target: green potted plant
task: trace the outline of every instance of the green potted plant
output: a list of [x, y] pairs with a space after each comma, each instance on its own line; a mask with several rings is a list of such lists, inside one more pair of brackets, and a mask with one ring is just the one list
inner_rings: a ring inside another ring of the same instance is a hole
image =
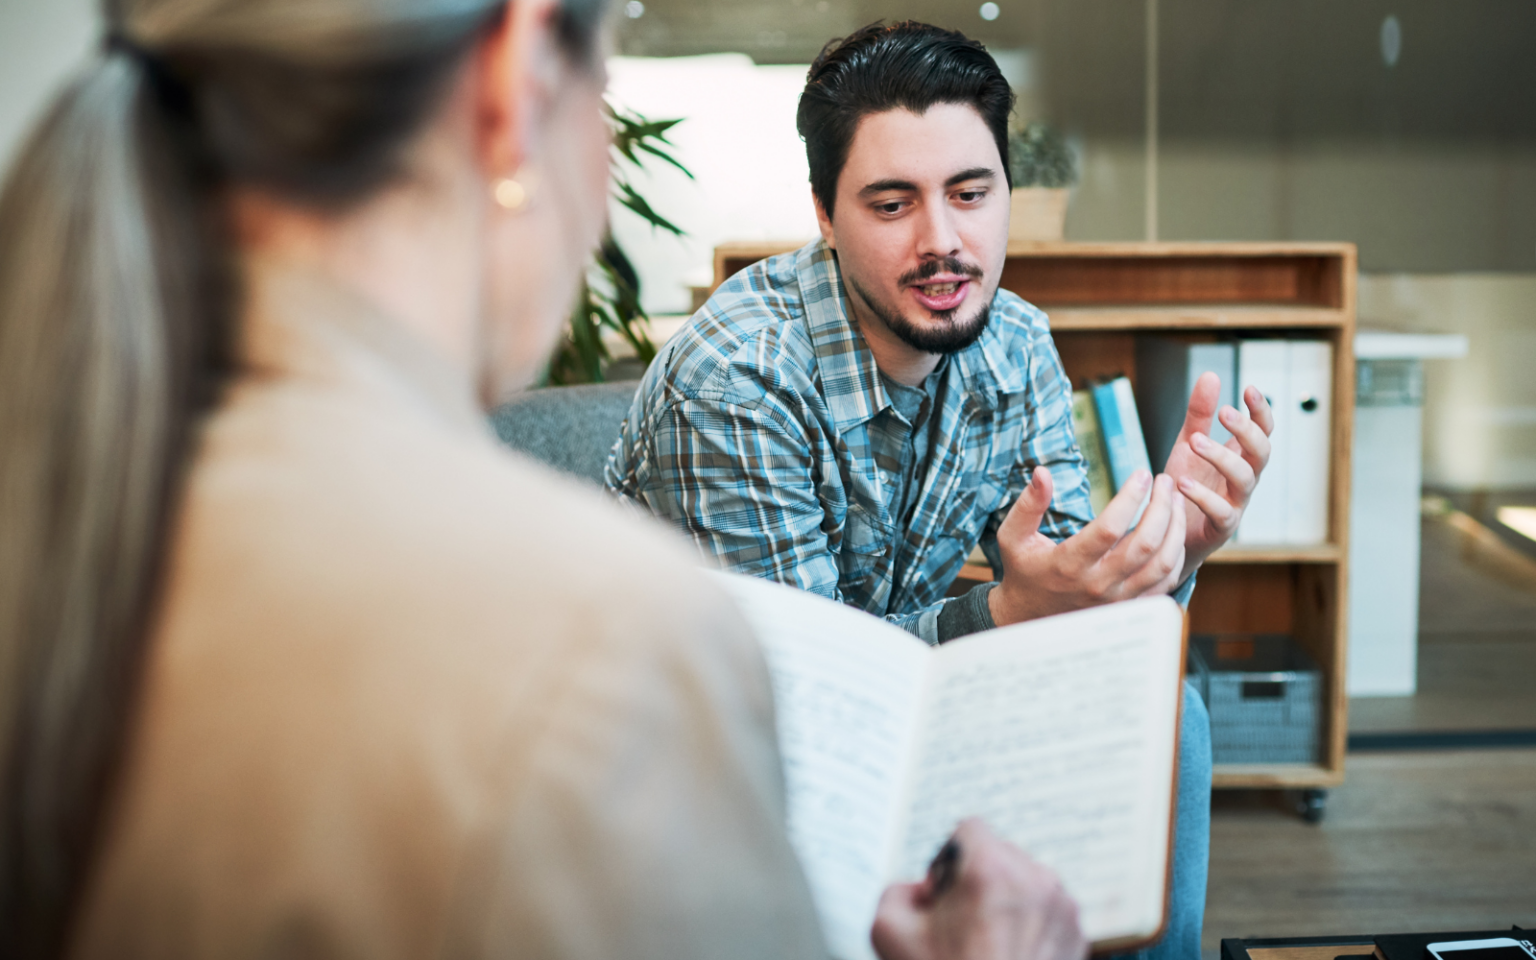
[[[604, 382], [612, 357], [601, 335], [605, 328], [619, 334], [633, 349], [642, 371], [657, 351], [649, 335], [649, 317], [641, 304], [639, 275], [610, 232], [606, 233], [589, 269], [563, 337], [547, 371], [547, 382], [552, 385]], [[632, 184], [628, 172], [641, 167], [647, 156], [659, 158], [693, 179], [693, 175], [673, 155], [665, 133], [682, 120], [678, 119], [652, 121], [634, 112], [607, 107], [613, 142], [613, 198], [657, 229], [682, 237], [684, 232], [653, 209]]]
[[1078, 180], [1076, 158], [1064, 137], [1051, 126], [1035, 121], [1009, 135], [1009, 162], [1012, 184], [1009, 241], [1059, 241], [1063, 239], [1066, 213], [1070, 190]]

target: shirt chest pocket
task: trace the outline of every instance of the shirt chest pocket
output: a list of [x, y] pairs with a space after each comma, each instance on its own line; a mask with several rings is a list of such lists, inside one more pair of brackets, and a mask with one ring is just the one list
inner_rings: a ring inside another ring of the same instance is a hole
[[894, 551], [895, 530], [856, 502], [850, 505], [846, 514], [839, 555], [840, 585], [846, 599], [867, 607], [870, 602], [886, 592]]
[[965, 512], [963, 517], [958, 518], [962, 524], [969, 526], [968, 521], [975, 517], [975, 526], [978, 531], [992, 512], [1005, 505], [1013, 472], [1013, 464], [1004, 462], [987, 464], [981, 470], [963, 476], [961, 486], [962, 492], [955, 500], [965, 502]]

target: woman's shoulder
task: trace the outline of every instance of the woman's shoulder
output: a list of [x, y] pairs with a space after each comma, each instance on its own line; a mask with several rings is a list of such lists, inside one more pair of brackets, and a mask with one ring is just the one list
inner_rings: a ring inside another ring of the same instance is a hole
[[[526, 859], [558, 864], [586, 885], [607, 874], [576, 869], [624, 851], [648, 865], [646, 838], [676, 824], [635, 821], [620, 782], [656, 792], [651, 808], [706, 825], [742, 850], [740, 867], [784, 852], [769, 688], [761, 656], [734, 608], [698, 569], [684, 541], [484, 438], [376, 414], [365, 416], [306, 402], [298, 424], [232, 411], [214, 418], [187, 486], [144, 684], [143, 708], [94, 910], [104, 929], [171, 906], [165, 891], [199, 890], [194, 907], [223, 929], [268, 921], [265, 905], [300, 898], [327, 917], [360, 919], [359, 936], [411, 938], [418, 920], [384, 908], [402, 898], [447, 903], [457, 894], [447, 879], [467, 861], [516, 888]], [[240, 886], [203, 882], [207, 866], [262, 863]], [[605, 829], [605, 858], [588, 858], [569, 838]], [[611, 899], [645, 906], [640, 892], [613, 891]], [[358, 890], [377, 892], [377, 902], [357, 903]]]
[[762, 657], [734, 606], [702, 572], [687, 542], [605, 496], [500, 447], [487, 432], [448, 431], [430, 423], [308, 403], [301, 422], [274, 427], [268, 416], [215, 418], [193, 471], [174, 543], [155, 659], [158, 698], [191, 730], [234, 708], [265, 715], [281, 702], [282, 712], [247, 728], [262, 732], [247, 745], [254, 756], [271, 759], [323, 726], [343, 741], [412, 744], [435, 728], [482, 756], [539, 728], [564, 694], [606, 676], [594, 714], [618, 723], [638, 705], [660, 706], [679, 685], [710, 688], [710, 698], [748, 727], [771, 729], [769, 695]]
[[[451, 603], [465, 627], [477, 616], [493, 629], [532, 623], [536, 612], [558, 621], [578, 612], [591, 625], [597, 611], [639, 621], [642, 610], [677, 614], [713, 596], [687, 543], [660, 525], [626, 509], [606, 495], [498, 445], [487, 429], [449, 429], [427, 417], [322, 402], [307, 405], [303, 417], [245, 409], [214, 420], [189, 488], [187, 521], [210, 551], [239, 551], [250, 568], [272, 577], [265, 589], [311, 592], [337, 615], [360, 621], [389, 620], [411, 609]], [[394, 585], [364, 601], [350, 591], [380, 584]]]

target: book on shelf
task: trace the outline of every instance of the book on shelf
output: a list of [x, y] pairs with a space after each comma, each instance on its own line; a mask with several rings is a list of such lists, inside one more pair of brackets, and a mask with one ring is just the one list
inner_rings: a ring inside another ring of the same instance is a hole
[[1088, 390], [1076, 390], [1072, 396], [1072, 413], [1075, 436], [1085, 462], [1087, 479], [1089, 484], [1091, 506], [1095, 516], [1101, 513], [1115, 491], [1107, 460], [1107, 455], [1092, 392]]
[[[1152, 470], [1131, 383], [1128, 378], [1121, 376], [1090, 386], [1102, 438], [1113, 491], [1118, 494], [1137, 469]], [[1149, 493], [1141, 503], [1132, 521], [1133, 528], [1138, 523], [1150, 499]]]
[[[1217, 406], [1237, 406], [1236, 373], [1236, 346], [1230, 342], [1192, 342], [1187, 338], [1147, 334], [1137, 338], [1135, 395], [1151, 460], [1160, 470], [1164, 468], [1182, 430], [1191, 396], [1197, 381], [1206, 372], [1216, 373], [1221, 381]], [[1232, 436], [1218, 420], [1213, 420], [1209, 435], [1215, 442], [1223, 444]]]
[[1152, 470], [1132, 387], [1128, 378], [1121, 376], [1091, 387], [1106, 452], [1110, 475], [1117, 493], [1137, 469]]
[[1256, 386], [1269, 402], [1274, 419], [1270, 459], [1245, 512], [1235, 538], [1239, 544], [1319, 544], [1327, 541], [1331, 434], [1332, 344], [1319, 340], [1254, 339], [1237, 343], [1238, 383]]
[[1097, 951], [1128, 950], [1155, 940], [1165, 922], [1183, 663], [1182, 614], [1168, 597], [1136, 600], [993, 630], [934, 647], [877, 617], [800, 590], [739, 575], [717, 573], [761, 641], [772, 678], [787, 794], [789, 835], [806, 873], [833, 955], [848, 960], [873, 957], [868, 936], [882, 890], [892, 882], [916, 881], [960, 820], [973, 815], [1056, 871], [1080, 907], [1080, 923]]

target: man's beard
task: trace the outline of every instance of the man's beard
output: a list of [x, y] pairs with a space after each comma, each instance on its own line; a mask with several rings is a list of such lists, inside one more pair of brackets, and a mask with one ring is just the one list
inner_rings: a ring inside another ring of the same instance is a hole
[[[959, 308], [930, 314], [937, 323], [921, 326], [911, 321], [898, 311], [869, 294], [857, 281], [845, 273], [845, 281], [879, 320], [904, 343], [922, 352], [937, 354], [953, 354], [975, 343], [985, 331], [990, 319], [990, 304], [985, 302], [975, 314], [964, 320], [955, 320]], [[940, 261], [931, 261], [899, 278], [898, 287], [904, 287], [943, 271], [971, 277], [974, 283], [984, 276], [980, 269], [951, 257]]]

